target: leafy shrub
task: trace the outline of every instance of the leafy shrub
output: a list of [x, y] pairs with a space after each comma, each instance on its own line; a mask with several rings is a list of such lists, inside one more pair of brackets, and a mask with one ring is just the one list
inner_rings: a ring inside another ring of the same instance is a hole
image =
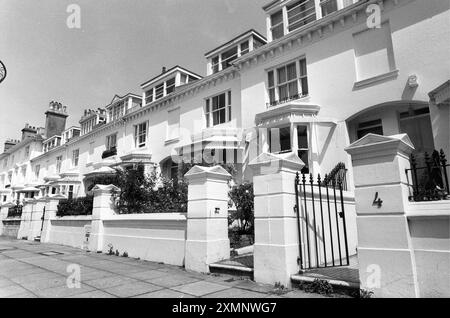
[[93, 177], [88, 180], [89, 184], [89, 186], [87, 186], [87, 191], [91, 191], [94, 187], [96, 185], [108, 185], [112, 184], [118, 186], [118, 178], [117, 174], [113, 174], [109, 175], [101, 175]]
[[125, 252], [123, 252], [122, 257], [127, 258], [128, 258], [128, 254], [125, 250]]
[[57, 209], [57, 216], [61, 217], [68, 216], [92, 215], [93, 205], [93, 196], [88, 196], [84, 197], [78, 198], [60, 200]]
[[251, 245], [254, 241], [254, 200], [253, 183], [244, 183], [233, 187], [229, 193], [229, 197], [236, 207], [236, 211], [229, 212], [229, 224], [231, 227], [234, 223], [234, 227], [229, 230], [229, 235], [231, 244], [240, 247], [242, 238], [242, 236], [247, 236], [250, 240]]
[[130, 170], [117, 170], [117, 181], [116, 185], [121, 189], [113, 193], [114, 200], [120, 214], [154, 213], [181, 212], [187, 212], [187, 194], [188, 186], [184, 179], [175, 181], [165, 178], [154, 172], [149, 175], [144, 173], [143, 168]]
[[333, 293], [333, 288], [331, 284], [327, 281], [318, 279], [316, 279], [311, 283], [305, 283], [302, 285], [302, 289], [309, 293], [317, 293], [323, 295], [329, 295]]
[[360, 289], [359, 298], [373, 298], [371, 297], [375, 294], [371, 291], [365, 290], [364, 289]]
[[275, 294], [276, 295], [283, 295], [289, 292], [289, 290], [283, 285], [279, 282], [276, 282], [274, 288], [271, 293]]
[[108, 244], [108, 247], [109, 249], [107, 254], [110, 255], [114, 255], [115, 253], [114, 254], [114, 249], [112, 244]]

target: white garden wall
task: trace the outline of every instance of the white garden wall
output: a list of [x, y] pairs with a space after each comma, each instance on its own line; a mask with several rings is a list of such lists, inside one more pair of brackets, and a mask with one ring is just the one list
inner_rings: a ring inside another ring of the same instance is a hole
[[114, 251], [118, 250], [121, 255], [126, 251], [130, 257], [156, 262], [180, 266], [184, 265], [185, 246], [186, 236], [186, 213], [165, 213], [163, 214], [115, 215], [110, 218], [103, 220], [104, 231], [103, 238], [103, 252], [108, 252], [110, 243], [113, 247]]
[[60, 244], [77, 248], [85, 248], [86, 233], [86, 229], [91, 225], [92, 216], [69, 216], [65, 217], [57, 217], [54, 219], [50, 220], [51, 224], [50, 237], [50, 243]]

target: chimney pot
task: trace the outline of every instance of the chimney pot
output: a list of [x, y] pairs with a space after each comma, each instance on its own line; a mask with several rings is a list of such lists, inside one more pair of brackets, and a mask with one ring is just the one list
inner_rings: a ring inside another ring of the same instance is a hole
[[162, 73], [165, 73], [166, 71], [166, 67], [164, 67], [166, 66], [162, 67]]

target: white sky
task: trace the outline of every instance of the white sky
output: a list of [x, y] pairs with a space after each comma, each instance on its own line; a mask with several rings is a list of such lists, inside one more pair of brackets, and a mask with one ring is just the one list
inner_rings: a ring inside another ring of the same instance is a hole
[[[63, 0], [0, 0], [0, 58], [6, 66], [9, 75], [0, 85], [0, 153], [6, 138], [21, 139], [21, 129], [28, 123], [32, 126], [45, 126], [44, 114], [51, 100], [59, 101], [68, 107], [69, 115], [67, 127], [77, 124], [84, 109], [103, 107], [109, 104], [115, 94], [123, 95], [129, 92], [141, 94], [140, 84], [160, 73], [163, 65], [169, 68], [177, 64], [201, 75], [206, 74], [206, 61], [203, 54], [230, 40], [234, 37], [253, 28], [265, 36], [265, 15], [262, 7], [270, 0]], [[69, 4], [78, 4], [81, 9], [81, 29], [69, 29], [65, 23], [69, 15], [66, 11]]]

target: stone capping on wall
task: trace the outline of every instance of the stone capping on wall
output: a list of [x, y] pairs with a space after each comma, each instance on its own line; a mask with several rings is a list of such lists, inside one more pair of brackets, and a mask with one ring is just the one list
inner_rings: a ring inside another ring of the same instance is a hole
[[91, 221], [92, 219], [92, 215], [82, 215], [78, 216], [65, 216], [61, 217], [57, 216], [53, 219], [50, 220], [53, 221]]
[[104, 221], [187, 221], [187, 213], [177, 212], [173, 212], [171, 213], [154, 213], [132, 214], [117, 214], [101, 219]]
[[[270, 168], [275, 166], [273, 165], [279, 165], [276, 167], [286, 167], [294, 169], [300, 171], [305, 166], [304, 162], [300, 159], [296, 153], [290, 152], [291, 153], [279, 154], [263, 153], [249, 163], [249, 166], [254, 169], [265, 167]], [[278, 171], [273, 172], [279, 172]]]
[[353, 143], [344, 150], [351, 155], [352, 155], [353, 159], [359, 156], [366, 157], [372, 157], [377, 154], [382, 156], [384, 152], [388, 150], [396, 149], [409, 155], [410, 151], [415, 149], [410, 139], [407, 134], [402, 134], [390, 136], [382, 136], [370, 133], [357, 141]]
[[188, 180], [189, 181], [201, 178], [209, 178], [223, 180], [228, 180], [232, 178], [232, 177], [223, 167], [219, 166], [207, 167], [199, 166], [195, 166], [189, 170], [185, 175], [185, 176]]
[[113, 185], [96, 185], [92, 190], [94, 194], [98, 194], [111, 193], [112, 190], [117, 191], [121, 190], [117, 187]]
[[429, 201], [427, 202], [411, 202], [406, 208], [406, 216], [409, 218], [420, 218], [443, 217], [450, 217], [450, 201]]

